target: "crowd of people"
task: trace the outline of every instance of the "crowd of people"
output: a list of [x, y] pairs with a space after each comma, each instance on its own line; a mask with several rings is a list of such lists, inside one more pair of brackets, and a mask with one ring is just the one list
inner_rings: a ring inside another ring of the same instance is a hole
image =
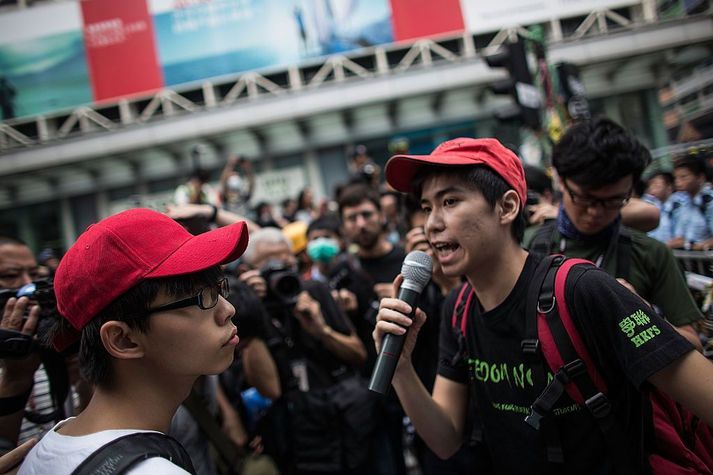
[[[0, 449], [9, 454], [0, 460], [0, 474], [22, 462], [18, 473], [116, 473], [117, 467], [132, 473], [359, 474], [594, 473], [663, 473], [661, 460], [693, 471], [713, 459], [713, 452], [702, 451], [713, 416], [713, 367], [702, 354], [701, 315], [670, 248], [707, 249], [713, 243], [706, 197], [713, 193], [689, 156], [675, 162], [676, 189], [659, 174], [650, 178], [647, 193], [637, 198], [635, 188], [651, 161], [648, 150], [626, 130], [604, 117], [573, 124], [552, 150], [553, 173], [528, 166], [495, 139], [458, 138], [445, 142], [428, 155], [396, 154], [382, 170], [360, 145], [350, 162], [351, 179], [318, 205], [309, 186], [275, 210], [272, 203], [250, 203], [256, 182], [250, 161], [229, 156], [216, 190], [200, 169], [175, 191], [175, 204], [162, 213], [144, 209], [127, 210], [89, 227], [59, 261], [45, 251], [42, 268], [27, 245], [11, 236], [0, 237], [0, 292], [4, 289], [0, 389]], [[609, 389], [596, 409], [561, 390], [553, 399], [553, 380], [566, 385], [582, 376], [567, 366], [545, 369], [534, 329], [533, 282], [564, 261], [543, 258], [555, 253], [592, 262], [574, 265], [563, 286], [575, 331]], [[432, 278], [421, 294], [417, 312], [397, 298], [404, 258], [415, 249], [433, 257]], [[384, 336], [388, 333], [407, 336], [390, 392], [385, 398], [366, 389]], [[683, 439], [702, 441], [695, 446], [664, 444], [659, 426], [689, 413], [667, 411], [644, 397], [655, 389], [681, 403], [699, 422]], [[41, 272], [52, 278], [56, 307], [42, 296]], [[543, 430], [533, 428], [532, 415], [543, 418]], [[16, 291], [35, 282], [25, 295]], [[547, 394], [548, 407], [536, 404]], [[622, 441], [618, 450], [608, 440]]]

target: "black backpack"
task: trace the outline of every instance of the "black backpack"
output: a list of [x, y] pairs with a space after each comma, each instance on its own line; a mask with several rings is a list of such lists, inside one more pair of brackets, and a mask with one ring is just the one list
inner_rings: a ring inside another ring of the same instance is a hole
[[189, 456], [180, 443], [173, 438], [164, 434], [152, 432], [139, 432], [114, 439], [101, 447], [88, 456], [72, 473], [72, 475], [116, 475], [125, 473], [139, 463], [149, 458], [158, 457], [164, 458], [192, 474], [196, 473]]
[[[545, 362], [554, 376], [532, 404], [525, 422], [542, 433], [547, 447], [547, 458], [550, 463], [560, 464], [564, 461], [560, 437], [554, 425], [546, 423], [555, 404], [565, 392], [578, 404], [590, 412], [604, 438], [606, 448], [619, 474], [642, 473], [649, 470], [656, 475], [679, 475], [698, 474], [713, 475], [713, 431], [706, 425], [699, 422], [698, 418], [668, 396], [654, 388], [642, 390], [642, 398], [648, 398], [651, 403], [655, 443], [653, 453], [646, 453], [643, 441], [628, 441], [620, 421], [615, 418], [609, 398], [606, 377], [600, 372], [571, 316], [566, 299], [566, 283], [570, 270], [575, 266], [592, 266], [591, 262], [552, 254], [541, 261], [529, 285], [526, 300], [526, 337], [521, 343], [523, 354], [539, 367]], [[475, 292], [467, 281], [460, 287], [450, 323], [459, 341], [459, 358], [466, 358], [473, 352], [468, 347], [468, 314]], [[471, 386], [475, 382], [471, 374]]]
[[[606, 262], [616, 255], [616, 268], [614, 277], [628, 280], [630, 273], [632, 241], [631, 232], [625, 226], [620, 226], [614, 238], [610, 239], [609, 243], [603, 257], [603, 262], [597, 265], [603, 268]], [[557, 233], [557, 221], [553, 219], [545, 222], [537, 231], [532, 241], [529, 246], [529, 251], [535, 254], [539, 254], [545, 256], [555, 253], [562, 253], [559, 249], [554, 248], [554, 239]]]

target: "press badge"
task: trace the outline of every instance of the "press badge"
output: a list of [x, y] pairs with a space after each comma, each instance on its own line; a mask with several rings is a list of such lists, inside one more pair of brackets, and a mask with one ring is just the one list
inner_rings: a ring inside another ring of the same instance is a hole
[[303, 392], [307, 392], [309, 389], [309, 385], [307, 369], [306, 361], [303, 359], [298, 359], [300, 360], [295, 360], [290, 363], [291, 370], [293, 375], [296, 379], [298, 383], [298, 389]]

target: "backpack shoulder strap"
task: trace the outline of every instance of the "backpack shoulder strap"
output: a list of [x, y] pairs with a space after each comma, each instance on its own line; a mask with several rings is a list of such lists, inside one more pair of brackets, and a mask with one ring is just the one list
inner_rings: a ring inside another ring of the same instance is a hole
[[192, 474], [196, 473], [189, 456], [179, 442], [173, 438], [164, 434], [149, 432], [139, 432], [114, 439], [101, 447], [88, 456], [72, 473], [72, 475], [101, 475], [120, 474], [124, 473], [137, 464], [149, 458], [162, 457]]
[[462, 284], [461, 288], [458, 292], [457, 298], [453, 310], [451, 321], [451, 326], [455, 329], [460, 328], [462, 334], [465, 336], [467, 325], [467, 317], [474, 293], [473, 289], [467, 281]]
[[620, 226], [617, 241], [617, 256], [616, 277], [625, 279], [629, 281], [631, 263], [632, 245], [632, 238], [631, 231], [624, 226]]
[[548, 414], [565, 391], [574, 401], [583, 406], [590, 412], [604, 437], [604, 442], [615, 466], [624, 473], [639, 473], [639, 458], [628, 449], [632, 446], [627, 439], [625, 431], [612, 412], [612, 407], [607, 397], [607, 386], [572, 319], [566, 299], [566, 282], [572, 268], [577, 265], [594, 265], [590, 262], [582, 259], [565, 259], [556, 271], [554, 278], [554, 297], [550, 308], [544, 308], [538, 304], [537, 317], [537, 329], [543, 355], [554, 376], [531, 407], [531, 413], [525, 420], [532, 426], [538, 429], [540, 419]]
[[552, 250], [553, 241], [557, 226], [557, 221], [553, 219], [545, 222], [536, 232], [534, 237], [529, 246], [529, 251], [534, 254], [549, 255]]
[[[566, 385], [565, 389], [573, 400], [582, 405], [586, 404], [585, 392], [590, 398], [597, 393], [606, 394], [607, 388], [604, 379], [599, 373], [589, 352], [574, 324], [566, 300], [566, 282], [570, 271], [576, 264], [593, 265], [588, 261], [581, 259], [565, 259], [555, 274], [554, 289], [554, 302], [557, 312], [552, 312], [553, 308], [538, 315], [538, 333], [545, 359], [553, 373], [577, 360], [581, 360], [584, 365], [585, 372], [591, 381], [592, 385], [582, 392], [576, 383]], [[541, 306], [539, 310], [544, 310]]]

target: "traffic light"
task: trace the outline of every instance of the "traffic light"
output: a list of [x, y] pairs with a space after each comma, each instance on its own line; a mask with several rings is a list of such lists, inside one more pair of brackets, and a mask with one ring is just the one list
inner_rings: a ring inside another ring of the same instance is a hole
[[540, 109], [541, 105], [541, 95], [539, 90], [533, 83], [532, 75], [529, 69], [525, 47], [522, 41], [503, 44], [498, 52], [484, 57], [487, 63], [491, 68], [503, 67], [509, 72], [509, 78], [493, 83], [489, 88], [496, 94], [507, 94], [512, 96], [515, 102], [515, 106], [496, 112], [495, 116], [500, 120], [511, 120], [519, 118], [526, 126], [536, 131], [541, 129]]
[[589, 105], [585, 95], [585, 91], [580, 77], [580, 73], [578, 67], [572, 63], [562, 62], [557, 65], [557, 70], [559, 81], [559, 88], [562, 102], [572, 120], [588, 119], [591, 115]]

